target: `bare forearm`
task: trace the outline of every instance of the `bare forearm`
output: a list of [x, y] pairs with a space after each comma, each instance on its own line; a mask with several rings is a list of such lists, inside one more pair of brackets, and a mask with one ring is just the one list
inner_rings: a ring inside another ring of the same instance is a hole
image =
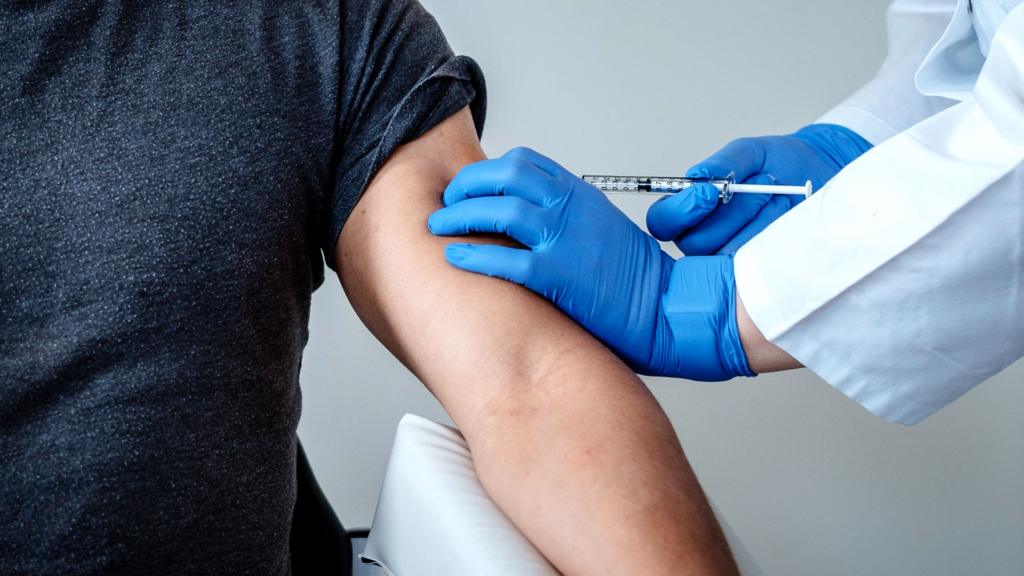
[[[462, 114], [397, 152], [381, 171], [345, 227], [336, 259], [347, 292], [362, 320], [438, 397], [469, 441], [482, 482], [495, 501], [556, 566], [566, 574], [720, 574], [735, 570], [726, 545], [667, 419], [640, 381], [612, 354], [544, 300], [516, 285], [455, 270], [443, 260], [444, 241], [428, 234], [425, 218], [440, 205], [441, 190], [461, 165], [483, 157], [477, 148], [465, 145], [468, 114]], [[431, 156], [440, 150], [456, 160], [439, 168]]]
[[610, 354], [594, 353], [569, 357], [539, 377], [527, 395], [533, 405], [516, 402], [498, 406], [484, 424], [475, 431], [471, 442], [482, 482], [507, 513], [565, 574], [732, 574], [735, 570], [729, 551], [701, 489], [663, 412], [636, 376]]

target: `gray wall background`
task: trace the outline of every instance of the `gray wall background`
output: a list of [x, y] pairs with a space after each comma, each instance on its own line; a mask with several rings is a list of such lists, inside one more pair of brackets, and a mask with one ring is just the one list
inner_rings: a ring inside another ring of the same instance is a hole
[[[523, 143], [550, 155], [577, 172], [677, 174], [735, 136], [789, 131], [810, 122], [869, 78], [885, 56], [884, 0], [836, 1], [785, 0], [675, 1], [546, 0], [422, 0], [445, 29], [456, 51], [476, 57], [487, 73], [490, 103], [484, 147], [491, 156]], [[670, 416], [705, 489], [769, 575], [949, 574], [1024, 574], [1024, 364], [1020, 362], [915, 428], [898, 427], [872, 416], [805, 370], [716, 385], [663, 379], [647, 380]], [[310, 340], [303, 369], [304, 411], [299, 431], [322, 483], [343, 522], [350, 527], [369, 525], [397, 421], [406, 411], [446, 421], [444, 413], [422, 386], [365, 330], [350, 309], [336, 281], [329, 280], [314, 298]], [[623, 207], [642, 218], [644, 206]]]

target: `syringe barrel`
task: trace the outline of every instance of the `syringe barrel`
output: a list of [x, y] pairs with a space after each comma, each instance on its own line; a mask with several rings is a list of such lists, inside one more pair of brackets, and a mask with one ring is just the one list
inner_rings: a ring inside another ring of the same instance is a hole
[[737, 184], [729, 179], [717, 179], [713, 180], [672, 177], [603, 176], [582, 176], [583, 180], [594, 186], [600, 191], [608, 193], [639, 193], [672, 194], [680, 192], [700, 183], [709, 183], [718, 190], [721, 203], [728, 203], [735, 193], [780, 194], [803, 195], [808, 198], [813, 191], [809, 181], [803, 186], [790, 186], [747, 184]]
[[583, 176], [583, 180], [594, 186], [599, 190], [606, 192], [638, 192], [649, 191], [649, 188], [641, 188], [641, 178], [637, 177], [619, 176]]
[[698, 180], [675, 177], [643, 177], [621, 176], [583, 176], [584, 180], [603, 192], [643, 192], [666, 193], [676, 193], [687, 189], [698, 183], [706, 182], [711, 184], [721, 191], [725, 189], [730, 183], [726, 180]]

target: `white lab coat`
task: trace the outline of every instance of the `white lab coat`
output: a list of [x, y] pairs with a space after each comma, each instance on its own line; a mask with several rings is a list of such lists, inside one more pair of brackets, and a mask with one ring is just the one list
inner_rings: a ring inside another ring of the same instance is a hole
[[847, 126], [877, 145], [839, 174], [816, 195], [793, 209], [741, 249], [735, 257], [737, 289], [752, 319], [766, 337], [841, 391], [884, 419], [908, 425], [927, 417], [1024, 355], [1024, 4], [1019, 0], [974, 0], [973, 12], [965, 0], [895, 0], [889, 11], [890, 54], [876, 78], [820, 120]]

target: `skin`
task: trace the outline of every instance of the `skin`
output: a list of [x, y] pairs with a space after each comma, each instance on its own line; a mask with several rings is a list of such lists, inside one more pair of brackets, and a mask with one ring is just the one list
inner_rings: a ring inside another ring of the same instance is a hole
[[430, 235], [426, 225], [427, 216], [440, 207], [443, 188], [465, 164], [484, 159], [468, 110], [464, 110], [395, 152], [376, 176], [344, 228], [333, 260], [343, 286], [362, 321], [439, 399], [465, 436], [473, 453], [478, 476], [491, 497], [558, 570], [567, 575], [637, 575], [738, 574], [726, 542], [667, 417], [641, 381], [617, 357], [549, 303], [521, 286], [455, 269], [447, 264], [442, 251], [449, 240]]
[[801, 364], [786, 352], [766, 339], [762, 333], [749, 316], [743, 303], [741, 295], [737, 292], [737, 323], [740, 335], [740, 339], [750, 367], [756, 373], [765, 373], [800, 368]]

